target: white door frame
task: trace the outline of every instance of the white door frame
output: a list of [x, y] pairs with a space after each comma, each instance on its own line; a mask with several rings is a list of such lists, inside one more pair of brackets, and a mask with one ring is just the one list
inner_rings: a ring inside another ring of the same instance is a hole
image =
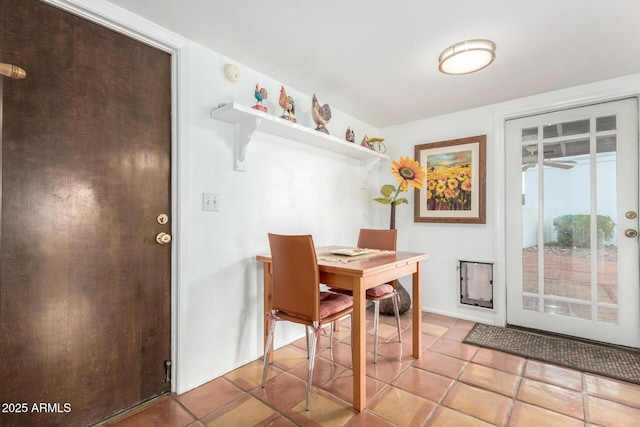
[[503, 326], [507, 325], [506, 298], [507, 287], [506, 282], [506, 234], [506, 137], [505, 128], [507, 120], [578, 107], [582, 107], [601, 102], [613, 101], [635, 96], [640, 98], [640, 81], [637, 74], [619, 78], [520, 99], [497, 107], [493, 114], [493, 128], [494, 134], [493, 141], [496, 158], [493, 169], [496, 191], [493, 209], [495, 210], [494, 249], [496, 256], [496, 263], [494, 267], [494, 303], [496, 307], [494, 321], [496, 325]]

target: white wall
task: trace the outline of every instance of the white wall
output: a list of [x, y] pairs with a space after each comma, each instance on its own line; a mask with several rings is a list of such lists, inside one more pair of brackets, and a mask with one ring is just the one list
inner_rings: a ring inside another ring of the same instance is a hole
[[[420, 305], [425, 310], [438, 313], [487, 322], [493, 322], [493, 311], [486, 309], [459, 307], [459, 275], [457, 270], [458, 260], [496, 262], [496, 256], [493, 241], [496, 220], [494, 207], [495, 199], [495, 180], [492, 172], [496, 159], [495, 144], [493, 144], [494, 134], [492, 130], [492, 110], [487, 107], [413, 122], [388, 128], [382, 130], [392, 160], [409, 154], [413, 159], [415, 145], [478, 135], [487, 134], [487, 177], [486, 193], [487, 217], [486, 224], [463, 224], [415, 223], [413, 192], [409, 193], [410, 206], [403, 205], [397, 208], [398, 247], [407, 250], [428, 252], [430, 257], [423, 265], [423, 297]], [[404, 279], [400, 281], [410, 290], [410, 280]], [[385, 172], [381, 172], [381, 176], [384, 182]], [[392, 176], [387, 172], [388, 182]]]
[[[619, 78], [561, 90], [437, 117], [430, 118], [383, 129], [382, 134], [388, 142], [389, 153], [392, 159], [409, 154], [413, 156], [415, 145], [483, 134], [487, 134], [487, 186], [486, 191], [487, 220], [485, 225], [413, 223], [413, 194], [409, 195], [412, 206], [408, 208], [404, 206], [398, 209], [397, 227], [399, 231], [398, 247], [409, 250], [424, 251], [431, 254], [430, 259], [424, 264], [423, 277], [423, 295], [420, 303], [423, 310], [471, 320], [502, 325], [506, 323], [506, 289], [505, 240], [510, 230], [506, 229], [505, 218], [509, 213], [505, 211], [504, 120], [549, 111], [591, 104], [640, 94], [640, 73]], [[494, 310], [459, 305], [459, 285], [456, 267], [458, 259], [495, 262], [494, 275]], [[390, 174], [381, 169], [381, 183], [391, 180]], [[519, 211], [511, 214], [521, 215]], [[385, 172], [389, 178], [385, 180]]]
[[[236, 101], [250, 106], [253, 102], [253, 88], [256, 82], [267, 87], [272, 97], [266, 104], [272, 114], [282, 114], [276, 103], [280, 83], [241, 66], [241, 80], [236, 84], [227, 83], [219, 71], [227, 59], [197, 45], [190, 43], [186, 68], [189, 74], [189, 115], [186, 121], [190, 134], [181, 150], [188, 156], [189, 167], [181, 177], [190, 181], [185, 193], [178, 195], [185, 203], [179, 213], [189, 223], [177, 238], [186, 240], [189, 252], [188, 271], [179, 276], [179, 384], [183, 391], [259, 357], [262, 353], [262, 268], [255, 260], [255, 254], [268, 252], [267, 232], [313, 234], [316, 245], [351, 244], [356, 241], [357, 231], [364, 221], [366, 202], [364, 198], [367, 177], [359, 161], [317, 148], [309, 147], [258, 132], [247, 147], [246, 172], [233, 171], [233, 125], [209, 119], [210, 108], [222, 102]], [[296, 98], [298, 123], [310, 126], [309, 109], [310, 97], [289, 88], [288, 93]], [[201, 211], [201, 196], [203, 192], [220, 193], [221, 212]], [[334, 121], [328, 127], [335, 134], [345, 132], [340, 126], [339, 112], [333, 108]], [[279, 343], [301, 330], [283, 324]], [[348, 122], [360, 133], [374, 129], [350, 117]]]
[[[193, 42], [181, 52], [187, 58], [182, 62], [187, 102], [181, 123], [189, 134], [180, 139], [180, 179], [188, 182], [181, 186], [179, 211], [182, 230], [177, 237], [180, 244], [178, 286], [178, 392], [182, 392], [258, 358], [263, 354], [263, 317], [262, 266], [255, 261], [255, 255], [269, 252], [267, 233], [312, 234], [317, 245], [352, 244], [356, 241], [358, 229], [368, 221], [367, 186], [376, 181], [368, 175], [369, 165], [342, 155], [259, 132], [255, 133], [246, 151], [246, 173], [233, 170], [233, 125], [209, 118], [211, 108], [221, 103], [233, 101], [246, 105], [254, 105], [253, 90], [256, 83], [267, 88], [271, 97], [264, 104], [271, 114], [283, 114], [276, 103], [281, 83], [296, 101], [296, 117], [300, 125], [311, 126], [310, 109], [311, 97], [262, 74], [239, 64], [241, 77], [238, 83], [227, 82], [220, 71], [225, 62], [234, 62]], [[332, 134], [342, 137], [349, 124], [360, 135], [378, 133], [375, 128], [342, 113], [333, 107], [333, 118], [328, 127]], [[221, 212], [201, 211], [202, 193], [219, 193]], [[276, 346], [301, 334], [303, 329], [284, 324], [280, 326]]]

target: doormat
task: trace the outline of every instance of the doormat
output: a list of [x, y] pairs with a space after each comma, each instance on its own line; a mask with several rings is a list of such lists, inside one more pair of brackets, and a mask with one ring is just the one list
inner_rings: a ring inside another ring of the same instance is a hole
[[501, 351], [527, 358], [558, 365], [633, 383], [640, 384], [640, 350], [605, 345], [568, 338], [509, 328], [499, 327], [477, 323], [462, 342]]

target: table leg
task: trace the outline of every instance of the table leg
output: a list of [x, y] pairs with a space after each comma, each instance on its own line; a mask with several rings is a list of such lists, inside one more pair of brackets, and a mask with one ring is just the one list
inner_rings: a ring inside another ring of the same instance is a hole
[[[263, 275], [264, 287], [264, 318], [263, 316], [264, 340], [263, 342], [266, 347], [266, 345], [269, 332], [269, 327], [270, 323], [268, 317], [272, 307], [272, 295], [273, 291], [272, 276], [272, 263], [264, 263], [264, 271]], [[268, 363], [272, 363], [274, 355], [273, 348], [273, 342], [269, 353], [270, 355]], [[265, 355], [267, 349], [265, 348]]]
[[352, 319], [353, 336], [352, 337], [352, 355], [353, 377], [353, 406], [356, 411], [362, 411], [366, 406], [366, 300], [361, 279], [354, 279], [353, 296], [354, 309]]
[[422, 323], [421, 300], [421, 267], [420, 262], [416, 262], [416, 270], [412, 276], [412, 293], [413, 301], [412, 318], [413, 326], [412, 324], [413, 340], [413, 357], [418, 358], [420, 357], [422, 349], [421, 343], [422, 339], [421, 330]]

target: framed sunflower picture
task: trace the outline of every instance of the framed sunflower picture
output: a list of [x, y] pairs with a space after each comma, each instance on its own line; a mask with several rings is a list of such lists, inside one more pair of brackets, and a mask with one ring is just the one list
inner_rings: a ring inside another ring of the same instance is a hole
[[424, 185], [419, 189], [415, 188], [414, 222], [449, 223], [463, 223], [486, 224], [486, 201], [485, 197], [486, 177], [486, 135], [415, 145], [415, 158], [426, 172]]

